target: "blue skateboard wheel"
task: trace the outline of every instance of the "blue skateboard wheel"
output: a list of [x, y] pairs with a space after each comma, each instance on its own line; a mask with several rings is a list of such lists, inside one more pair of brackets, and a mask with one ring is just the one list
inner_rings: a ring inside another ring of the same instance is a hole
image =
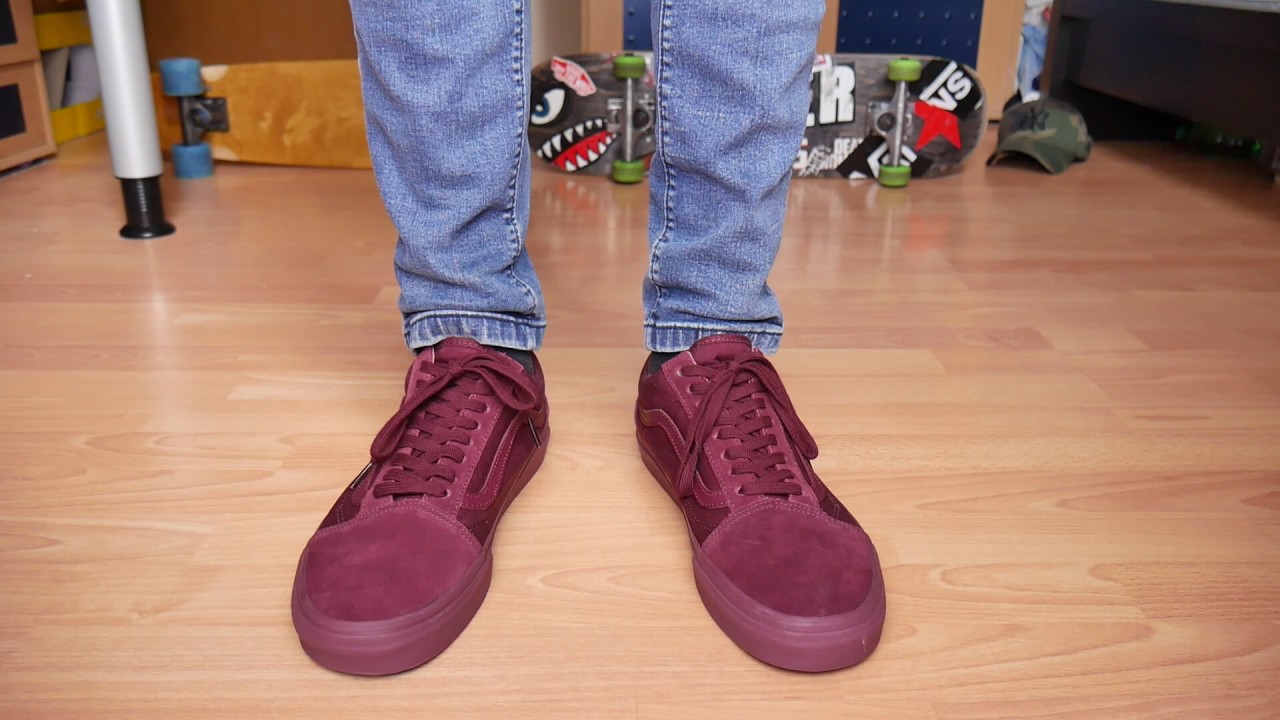
[[206, 142], [193, 145], [185, 145], [179, 144], [172, 146], [172, 159], [176, 178], [181, 179], [195, 179], [213, 176], [213, 162], [210, 145]]
[[201, 73], [201, 62], [194, 58], [170, 58], [159, 61], [159, 67], [164, 95], [175, 97], [198, 96], [204, 94], [205, 88]]

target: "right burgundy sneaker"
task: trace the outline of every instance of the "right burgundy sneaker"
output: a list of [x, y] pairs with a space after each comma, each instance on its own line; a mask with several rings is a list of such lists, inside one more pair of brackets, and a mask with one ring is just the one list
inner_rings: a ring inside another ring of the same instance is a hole
[[301, 553], [293, 588], [291, 614], [303, 648], [317, 663], [336, 671], [364, 675], [385, 675], [411, 669], [442, 653], [464, 630], [483, 602], [491, 579], [493, 530], [504, 512], [543, 462], [548, 436], [548, 415], [543, 375], [531, 353], [529, 370], [506, 354], [463, 339], [448, 339], [419, 353], [408, 372], [402, 405], [374, 439], [370, 462], [341, 495]]
[[767, 663], [790, 670], [818, 672], [853, 666], [868, 657], [879, 642], [886, 612], [885, 590], [877, 554], [868, 535], [814, 472], [809, 461], [818, 455], [815, 441], [799, 419], [774, 367], [745, 337], [724, 335], [702, 339], [689, 350], [642, 372], [635, 418], [641, 455], [646, 466], [684, 513], [692, 546], [695, 582], [705, 607], [724, 632], [745, 651]]

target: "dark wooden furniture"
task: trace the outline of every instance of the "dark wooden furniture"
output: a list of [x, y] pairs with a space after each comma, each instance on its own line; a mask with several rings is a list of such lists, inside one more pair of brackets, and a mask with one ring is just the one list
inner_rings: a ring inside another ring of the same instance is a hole
[[1274, 170], [1280, 171], [1280, 76], [1280, 3], [1251, 0], [1055, 0], [1042, 83], [1049, 96], [1068, 101], [1081, 110], [1096, 140], [1171, 138], [1179, 121], [1204, 122], [1232, 135], [1260, 140], [1271, 155]]

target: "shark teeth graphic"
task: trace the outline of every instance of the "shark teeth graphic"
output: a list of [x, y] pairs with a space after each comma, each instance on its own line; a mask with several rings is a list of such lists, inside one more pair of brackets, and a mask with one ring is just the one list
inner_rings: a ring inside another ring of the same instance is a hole
[[615, 135], [608, 131], [606, 122], [602, 117], [578, 123], [559, 132], [542, 143], [536, 150], [536, 156], [567, 172], [577, 172], [597, 162], [604, 156], [615, 139]]

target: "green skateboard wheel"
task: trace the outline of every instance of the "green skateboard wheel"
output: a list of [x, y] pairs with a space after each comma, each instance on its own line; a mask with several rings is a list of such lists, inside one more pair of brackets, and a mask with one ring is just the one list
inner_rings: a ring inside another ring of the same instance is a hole
[[633, 184], [642, 182], [645, 176], [645, 165], [643, 161], [635, 161], [613, 160], [611, 176], [614, 181], [623, 184]]
[[158, 62], [164, 95], [172, 97], [189, 97], [202, 95], [206, 90], [201, 75], [201, 63], [198, 59], [190, 58], [168, 58]]
[[887, 72], [889, 81], [894, 82], [914, 82], [920, 79], [922, 72], [922, 64], [917, 60], [902, 58], [904, 59], [896, 59], [889, 62]]
[[880, 167], [878, 178], [879, 184], [888, 188], [900, 188], [908, 185], [911, 175], [911, 169], [909, 165], [884, 165]]
[[616, 78], [623, 79], [638, 79], [644, 77], [646, 70], [646, 63], [643, 57], [630, 54], [617, 56], [614, 60], [613, 71]]

